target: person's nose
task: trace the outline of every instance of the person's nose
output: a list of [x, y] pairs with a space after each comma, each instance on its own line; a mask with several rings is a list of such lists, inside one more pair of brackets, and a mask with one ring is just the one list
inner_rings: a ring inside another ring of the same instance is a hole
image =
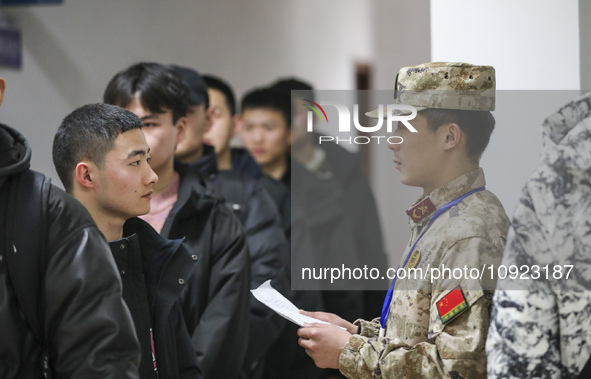
[[259, 143], [263, 141], [264, 134], [262, 131], [262, 130], [257, 129], [253, 131], [253, 141], [257, 143]]
[[146, 177], [146, 184], [148, 184], [148, 185], [157, 183], [159, 179], [157, 175], [149, 164], [145, 166], [147, 167]]
[[402, 137], [399, 134], [398, 130], [395, 130], [392, 134], [388, 139], [388, 148], [393, 151], [398, 151], [400, 148], [400, 146], [403, 141]]

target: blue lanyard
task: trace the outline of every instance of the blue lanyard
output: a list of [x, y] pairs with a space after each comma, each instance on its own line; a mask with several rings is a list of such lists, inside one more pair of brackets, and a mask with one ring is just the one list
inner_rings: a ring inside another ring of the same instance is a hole
[[[408, 261], [417, 244], [421, 238], [426, 232], [434, 221], [436, 219], [443, 213], [455, 205], [456, 205], [468, 196], [476, 192], [481, 191], [485, 189], [485, 187], [480, 187], [469, 192], [455, 199], [441, 207], [432, 217], [423, 231], [419, 236], [412, 246], [406, 258], [402, 267], [405, 268]], [[380, 319], [381, 328], [380, 329], [380, 336], [383, 337], [385, 329], [386, 324], [386, 320], [389, 313], [393, 292], [397, 277], [395, 276], [391, 283], [384, 302], [382, 309], [382, 313]]]

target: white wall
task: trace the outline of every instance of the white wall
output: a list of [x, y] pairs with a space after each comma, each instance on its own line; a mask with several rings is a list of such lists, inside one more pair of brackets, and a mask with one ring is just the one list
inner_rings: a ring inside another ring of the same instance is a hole
[[591, 11], [591, 1], [585, 0], [579, 0], [579, 17], [580, 63], [581, 89], [585, 92], [591, 91]]
[[480, 163], [487, 174], [488, 188], [497, 194], [511, 217], [519, 198], [523, 185], [533, 170], [540, 164], [541, 138], [540, 125], [544, 118], [578, 95], [577, 91], [580, 87], [579, 21], [578, 0], [431, 0], [431, 52], [433, 61], [463, 61], [472, 63], [493, 65], [496, 69], [497, 85], [497, 107], [494, 113], [497, 123], [491, 142]]
[[570, 90], [580, 88], [579, 61], [579, 35], [578, 0], [431, 0], [431, 52], [433, 61], [464, 61], [472, 63], [493, 65], [497, 72], [497, 89], [508, 90]]

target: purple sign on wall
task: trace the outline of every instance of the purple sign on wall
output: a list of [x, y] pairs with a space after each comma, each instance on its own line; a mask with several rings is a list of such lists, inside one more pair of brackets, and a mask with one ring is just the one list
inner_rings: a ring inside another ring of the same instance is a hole
[[0, 27], [0, 66], [18, 68], [22, 68], [22, 49], [21, 34], [20, 30], [16, 29]]

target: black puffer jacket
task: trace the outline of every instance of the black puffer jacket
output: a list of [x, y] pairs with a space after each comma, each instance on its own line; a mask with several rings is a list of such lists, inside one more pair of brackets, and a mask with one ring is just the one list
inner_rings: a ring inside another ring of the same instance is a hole
[[220, 198], [206, 191], [203, 179], [195, 170], [189, 170], [185, 165], [177, 164], [174, 169], [180, 174], [178, 199], [168, 216], [161, 233], [164, 238], [175, 239], [185, 238], [185, 242], [199, 255], [199, 264], [191, 280], [196, 280], [196, 284], [191, 283], [183, 293], [181, 303], [187, 328], [191, 336], [203, 378], [237, 378], [244, 362], [247, 345], [249, 321], [249, 287], [250, 281], [249, 258], [244, 231], [239, 221], [225, 205]]
[[[35, 292], [39, 294], [39, 313], [44, 320], [42, 330], [48, 349], [49, 362], [54, 378], [82, 377], [87, 378], [138, 378], [139, 348], [130, 314], [121, 297], [121, 283], [107, 243], [86, 210], [79, 202], [53, 185], [49, 191], [47, 236], [45, 254], [39, 261], [46, 264], [40, 269], [43, 276], [40, 287]], [[40, 361], [42, 349], [23, 319], [11, 281], [7, 274], [6, 259], [0, 259], [0, 378], [42, 378]], [[4, 257], [9, 245], [11, 253], [19, 252], [18, 246], [11, 246], [14, 235], [5, 233], [6, 225], [15, 220], [6, 220], [6, 211], [9, 206], [6, 194], [18, 176], [29, 170], [30, 150], [23, 136], [15, 130], [0, 124], [0, 216], [0, 251]], [[33, 238], [39, 235], [41, 231], [25, 230]]]
[[[216, 156], [212, 146], [204, 145], [204, 155], [189, 166], [197, 170], [206, 177], [214, 191], [225, 199], [225, 203], [241, 221], [247, 234], [247, 242], [250, 254], [250, 263], [251, 275], [250, 288], [256, 288], [269, 279], [274, 288], [287, 296], [290, 289], [289, 274], [289, 247], [282, 227], [277, 209], [269, 194], [262, 188], [257, 180], [237, 171], [218, 171]], [[278, 337], [287, 321], [250, 295], [250, 332], [247, 353], [244, 370], [248, 377], [258, 377], [256, 371], [262, 372], [264, 357], [272, 344]]]

